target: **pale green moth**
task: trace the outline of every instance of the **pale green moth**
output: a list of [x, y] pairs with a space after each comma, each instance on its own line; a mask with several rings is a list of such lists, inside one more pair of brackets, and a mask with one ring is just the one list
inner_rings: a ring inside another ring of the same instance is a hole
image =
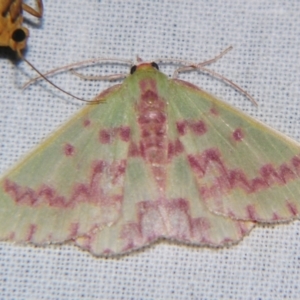
[[147, 245], [162, 238], [175, 240], [187, 244], [218, 247], [238, 243], [257, 223], [277, 223], [299, 218], [300, 204], [300, 145], [194, 86], [178, 79], [170, 79], [159, 71], [156, 63], [139, 63], [121, 85], [117, 85], [103, 92], [99, 97], [105, 104], [87, 105], [34, 151], [5, 175], [0, 182], [0, 239], [42, 245], [53, 243], [71, 242], [95, 255], [109, 255], [122, 254]]

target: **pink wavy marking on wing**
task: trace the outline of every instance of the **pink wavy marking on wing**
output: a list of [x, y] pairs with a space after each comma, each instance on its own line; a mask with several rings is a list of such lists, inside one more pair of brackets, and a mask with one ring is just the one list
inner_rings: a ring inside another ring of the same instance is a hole
[[257, 220], [258, 218], [258, 216], [255, 205], [249, 205], [246, 207], [247, 215], [248, 213], [248, 218], [251, 220]]
[[215, 116], [218, 116], [219, 114], [219, 112], [217, 108], [216, 107], [212, 107], [210, 110], [210, 113]]
[[241, 128], [237, 128], [232, 134], [233, 139], [238, 142], [242, 141], [244, 137], [244, 133]]
[[107, 144], [111, 143], [111, 133], [109, 129], [101, 129], [99, 133], [99, 139], [100, 143], [105, 144]]
[[128, 153], [129, 157], [137, 157], [141, 155], [140, 152], [139, 146], [136, 143], [132, 142], [131, 142], [129, 147], [129, 151]]
[[127, 142], [131, 141], [130, 140], [131, 131], [129, 126], [122, 126], [118, 128], [118, 132], [120, 137], [122, 141]]
[[105, 144], [109, 144], [113, 142], [116, 138], [120, 138], [121, 140], [125, 142], [129, 142], [130, 140], [130, 130], [129, 126], [121, 126], [119, 127], [110, 128], [106, 129], [106, 128], [100, 130], [99, 135], [99, 139], [100, 143]]
[[30, 224], [27, 236], [25, 240], [28, 242], [32, 241], [33, 238], [35, 233], [36, 233], [37, 229], [37, 225], [33, 224]]
[[184, 120], [180, 121], [179, 120], [176, 124], [177, 130], [179, 134], [180, 135], [182, 136], [186, 134], [188, 129], [198, 136], [204, 135], [207, 131], [207, 127], [204, 121], [200, 120], [196, 121]]
[[[213, 226], [208, 218], [202, 217], [192, 218], [190, 212], [190, 205], [187, 199], [180, 198], [171, 200], [161, 199], [154, 201], [142, 201], [137, 204], [137, 222], [130, 222], [125, 224], [121, 231], [120, 237], [124, 246], [122, 251], [126, 252], [148, 244], [162, 237], [175, 239], [182, 242], [211, 245], [216, 245], [216, 243], [211, 235], [211, 230]], [[244, 222], [240, 222], [236, 221], [235, 223], [237, 230], [240, 234], [240, 238], [249, 232], [250, 228], [245, 225]], [[222, 244], [232, 242], [232, 238], [226, 237], [219, 243]]]
[[192, 236], [196, 237], [196, 238], [200, 243], [209, 244], [210, 236], [211, 223], [210, 222], [208, 219], [203, 217], [199, 217], [192, 220], [191, 224], [192, 226]]
[[[119, 206], [123, 199], [123, 181], [125, 176], [126, 160], [121, 160], [110, 163], [100, 160], [98, 161], [94, 161], [91, 166], [91, 172], [89, 176], [88, 183], [76, 183], [74, 184], [69, 197], [61, 195], [58, 190], [50, 186], [51, 185], [42, 184], [37, 188], [35, 189], [20, 185], [9, 179], [4, 180], [4, 191], [9, 194], [16, 204], [31, 206], [46, 205], [55, 208], [70, 209], [82, 202], [103, 206]], [[115, 188], [110, 189], [105, 189], [108, 182]], [[113, 191], [117, 191], [115, 195]]]
[[75, 147], [69, 143], [68, 143], [64, 145], [64, 152], [65, 156], [73, 156], [75, 153]]
[[111, 249], [107, 248], [103, 251], [103, 255], [109, 256], [109, 255], [113, 254], [113, 251]]
[[[161, 198], [153, 201], [148, 200], [138, 202], [134, 210], [136, 213], [136, 221], [128, 221], [121, 225], [117, 238], [121, 248], [114, 248], [114, 243], [109, 247], [104, 249], [100, 254], [108, 255], [118, 253], [124, 253], [147, 245], [161, 238], [171, 238], [181, 242], [203, 245], [219, 246], [239, 240], [251, 230], [251, 224], [240, 221], [233, 221], [236, 228], [236, 236], [234, 240], [229, 236], [224, 236], [223, 240], [215, 240], [211, 230], [215, 230], [214, 225], [208, 217], [197, 217], [193, 218], [191, 215], [190, 200], [182, 198], [172, 199]], [[97, 230], [92, 230], [86, 234], [80, 244], [83, 248], [93, 252], [97, 247], [98, 239], [96, 239], [98, 232]], [[115, 230], [113, 226], [110, 229]]]
[[[168, 142], [167, 155], [168, 161], [169, 161], [174, 157], [184, 152], [184, 147], [179, 139], [178, 139], [174, 141], [169, 140]], [[136, 157], [141, 156], [142, 151], [144, 151], [143, 147], [141, 150], [140, 147], [136, 143], [132, 142], [130, 145], [129, 150], [129, 157]]]
[[288, 181], [296, 179], [298, 177], [294, 162], [298, 157], [296, 156], [292, 158], [290, 162], [281, 164], [277, 167], [269, 163], [269, 164], [262, 165], [258, 171], [259, 176], [249, 179], [243, 171], [239, 169], [229, 169], [218, 150], [214, 148], [211, 148], [198, 155], [189, 155], [188, 160], [190, 165], [195, 172], [198, 178], [204, 178], [210, 166], [213, 165], [215, 173], [211, 185], [207, 185], [200, 187], [202, 195], [206, 198], [213, 197], [215, 189], [219, 194], [221, 190], [225, 194], [232, 189], [239, 188], [243, 189], [247, 193], [254, 193], [260, 190], [270, 188], [274, 185], [285, 185]]
[[240, 236], [242, 236], [242, 237], [249, 233], [249, 232], [254, 225], [256, 223], [252, 223], [252, 226], [249, 226], [249, 221], [248, 223], [244, 222], [237, 221], [236, 223], [235, 221], [235, 225], [238, 227]]
[[206, 172], [208, 168], [211, 163], [214, 163], [218, 169], [220, 174], [226, 174], [227, 172], [226, 168], [224, 167], [223, 163], [220, 158], [220, 154], [219, 154], [218, 150], [212, 148], [212, 149], [205, 150], [202, 154], [194, 155], [188, 155], [188, 160], [190, 165], [199, 177], [204, 177]]
[[274, 211], [272, 218], [273, 221], [279, 221], [281, 218], [278, 213], [275, 213]]
[[80, 224], [77, 222], [73, 222], [75, 223], [70, 224], [70, 230], [69, 230], [70, 232], [69, 239], [73, 238], [78, 236], [78, 230], [79, 232]]
[[176, 124], [177, 130], [180, 135], [185, 135], [187, 132], [187, 126], [186, 121], [178, 121]]
[[91, 120], [89, 119], [84, 119], [83, 124], [84, 127], [87, 127], [91, 125]]
[[168, 146], [168, 159], [170, 160], [174, 157], [184, 152], [184, 147], [179, 139], [178, 139], [174, 141], [169, 141]]
[[286, 204], [289, 210], [293, 216], [296, 216], [300, 213], [299, 212], [296, 205], [294, 203], [287, 201]]
[[199, 136], [200, 136], [206, 133], [207, 131], [206, 125], [201, 119], [200, 121], [192, 122], [190, 122], [189, 126], [194, 133]]

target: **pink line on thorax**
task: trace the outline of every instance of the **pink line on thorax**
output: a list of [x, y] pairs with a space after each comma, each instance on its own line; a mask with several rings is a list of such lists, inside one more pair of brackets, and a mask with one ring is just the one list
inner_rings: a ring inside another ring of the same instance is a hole
[[164, 190], [166, 182], [166, 173], [165, 166], [167, 162], [168, 145], [166, 127], [166, 103], [158, 93], [155, 80], [151, 79], [141, 81], [140, 86], [140, 90], [141, 94], [136, 108], [138, 125], [140, 130], [140, 139], [139, 143], [140, 153], [143, 159], [150, 165], [152, 173], [160, 190]]

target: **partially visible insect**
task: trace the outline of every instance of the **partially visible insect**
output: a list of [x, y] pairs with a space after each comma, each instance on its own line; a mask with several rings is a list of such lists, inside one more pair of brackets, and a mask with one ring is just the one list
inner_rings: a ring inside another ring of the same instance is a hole
[[36, 10], [28, 5], [24, 3], [24, 0], [0, 0], [0, 46], [5, 47], [10, 47], [13, 51], [17, 52], [20, 57], [22, 57], [21, 51], [25, 48], [27, 43], [27, 39], [29, 35], [29, 30], [23, 26], [23, 10], [32, 15], [38, 18], [41, 18], [43, 14], [43, 4], [42, 0], [36, 0], [37, 6]]
[[23, 60], [33, 69], [46, 81], [53, 86], [64, 93], [72, 97], [80, 100], [84, 100], [76, 96], [63, 90], [48, 79], [30, 62], [23, 56], [22, 51], [26, 48], [27, 42], [29, 35], [29, 30], [23, 26], [23, 11], [25, 11], [31, 15], [40, 18], [43, 16], [43, 0], [36, 0], [37, 9], [35, 9], [25, 3], [24, 4], [24, 0], [0, 0], [0, 47], [9, 47], [18, 54], [19, 58]]

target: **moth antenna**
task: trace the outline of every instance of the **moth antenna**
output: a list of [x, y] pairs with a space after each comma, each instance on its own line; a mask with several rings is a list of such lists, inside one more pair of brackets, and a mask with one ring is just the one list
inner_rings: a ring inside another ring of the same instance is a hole
[[[187, 66], [195, 65], [195, 63], [191, 61], [188, 61], [180, 59], [174, 59], [156, 58], [158, 59], [154, 59], [154, 61], [160, 63], [160, 62], [173, 63], [178, 63], [182, 65]], [[215, 57], [212, 59], [200, 63], [201, 66], [204, 66], [215, 62], [220, 59], [233, 49], [233, 46], [230, 46], [228, 47]], [[198, 63], [197, 65], [199, 65]]]
[[233, 49], [233, 46], [230, 46], [228, 47], [215, 57], [215, 58], [202, 62], [201, 65], [202, 66], [208, 65], [215, 62], [220, 59], [224, 56], [230, 51]]
[[[258, 104], [256, 101], [248, 92], [232, 81], [224, 76], [216, 72], [206, 68], [204, 66], [211, 64], [215, 62], [220, 59], [230, 51], [234, 48], [231, 46], [229, 46], [214, 58], [197, 64], [186, 61], [174, 59], [173, 62], [177, 62], [186, 65], [175, 70], [173, 74], [173, 78], [177, 78], [179, 73], [181, 73], [191, 71], [196, 69], [207, 73], [214, 77], [219, 79], [228, 84], [245, 96], [246, 96], [257, 108]], [[171, 62], [173, 61], [168, 59], [166, 60], [160, 60], [162, 61]]]
[[40, 72], [37, 68], [33, 66], [33, 64], [28, 61], [22, 54], [21, 51], [18, 51], [18, 54], [22, 60], [23, 60], [34, 70], [40, 75], [40, 77], [46, 81], [60, 91], [65, 94], [71, 97], [84, 102], [90, 102], [90, 100], [87, 100], [76, 96], [71, 93], [68, 92], [64, 90], [51, 81]]
[[235, 89], [237, 90], [244, 95], [245, 95], [257, 108], [258, 104], [254, 98], [245, 90], [243, 89], [238, 85], [229, 79], [220, 74], [216, 72], [206, 68], [202, 66], [202, 63], [198, 65], [195, 65], [187, 66], [179, 68], [174, 72], [173, 77], [175, 77], [176, 78], [179, 73], [191, 71], [196, 69], [207, 73], [216, 78], [220, 79], [224, 82], [227, 83]]
[[72, 69], [69, 71], [74, 75], [82, 79], [87, 80], [105, 80], [110, 81], [122, 79], [127, 77], [128, 75], [128, 73], [125, 74], [125, 73], [114, 74], [101, 76], [85, 75], [78, 72]]
[[142, 63], [143, 61], [137, 54], [136, 56], [136, 62], [138, 63]]
[[258, 104], [254, 97], [250, 95], [247, 91], [243, 89], [238, 85], [231, 80], [216, 72], [203, 67], [198, 66], [197, 69], [202, 70], [208, 73], [213, 76], [213, 77], [218, 78], [227, 83], [235, 89], [237, 90], [250, 100], [254, 106], [258, 107]]
[[23, 87], [23, 89], [25, 89], [29, 86], [37, 81], [44, 79], [46, 77], [54, 75], [65, 71], [75, 69], [73, 68], [78, 68], [82, 66], [86, 66], [93, 65], [100, 62], [116, 62], [121, 64], [132, 65], [133, 65], [133, 61], [129, 60], [112, 58], [97, 58], [95, 59], [91, 59], [79, 62], [77, 62], [60, 67], [51, 70], [43, 74], [38, 73], [41, 76], [38, 76], [32, 79], [26, 83]]

